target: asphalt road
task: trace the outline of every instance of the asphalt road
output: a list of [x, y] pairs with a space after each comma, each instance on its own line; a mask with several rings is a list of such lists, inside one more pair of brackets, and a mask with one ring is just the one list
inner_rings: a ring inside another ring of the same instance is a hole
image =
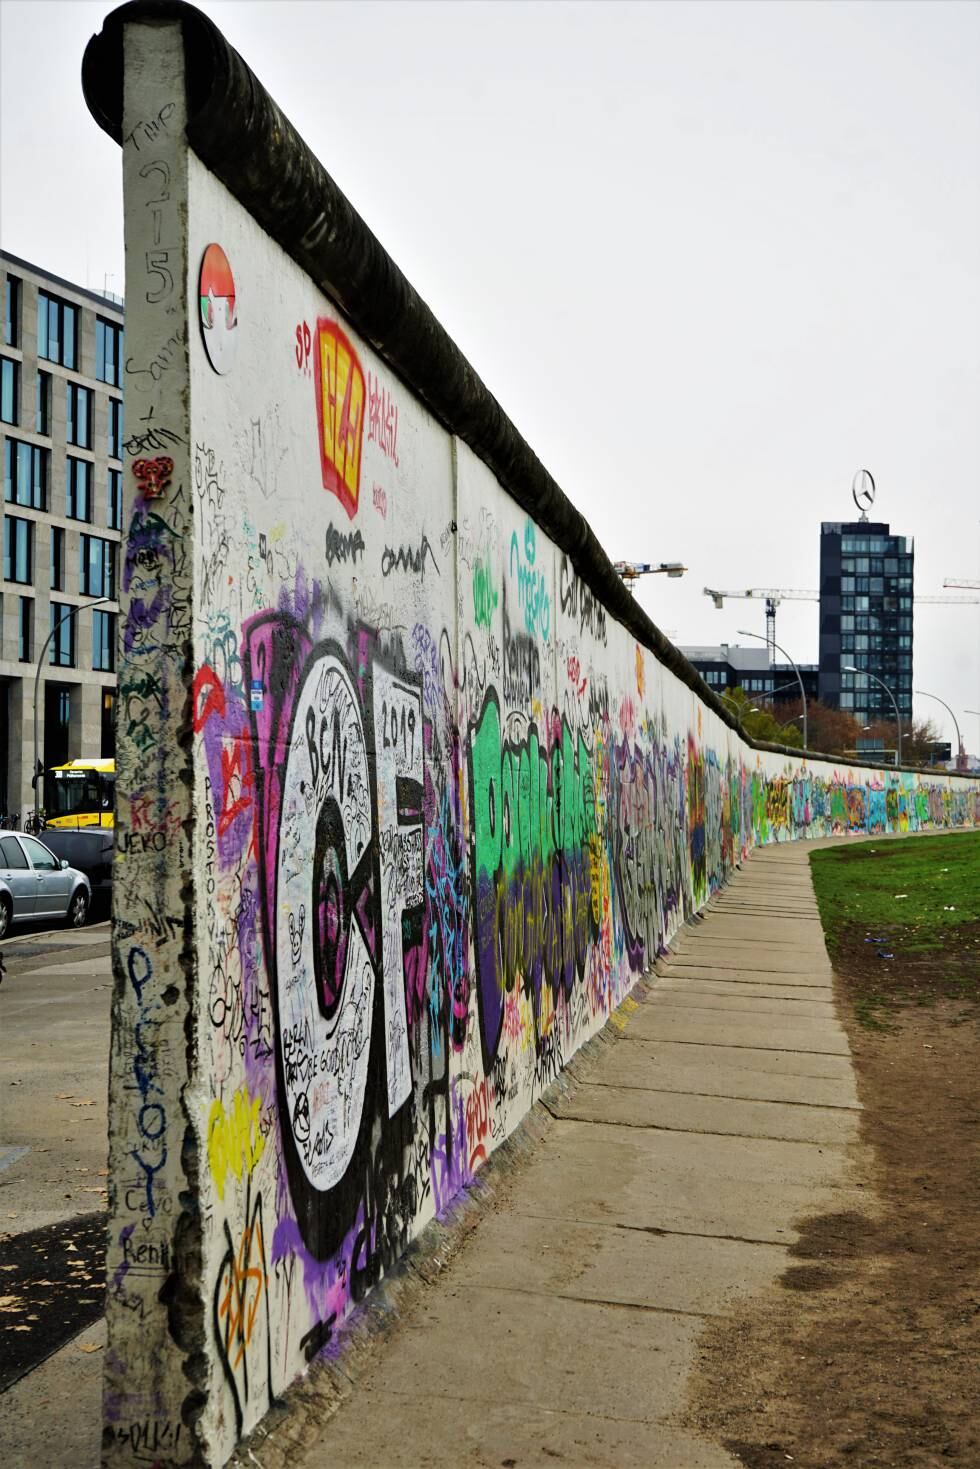
[[107, 1136], [106, 1110], [111, 988], [108, 923], [78, 931], [26, 932], [0, 945], [6, 973], [0, 988], [0, 1392], [6, 1389], [103, 1313]]

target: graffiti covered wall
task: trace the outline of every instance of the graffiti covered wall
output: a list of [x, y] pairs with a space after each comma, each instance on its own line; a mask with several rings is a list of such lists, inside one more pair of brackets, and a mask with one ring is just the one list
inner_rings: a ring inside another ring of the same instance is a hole
[[[148, 152], [127, 144], [128, 350], [151, 371], [142, 398], [127, 382], [127, 424], [144, 423], [130, 450], [121, 704], [115, 975], [106, 1455], [180, 1463], [199, 1450], [216, 1465], [316, 1354], [333, 1346], [342, 1323], [423, 1227], [461, 1190], [689, 916], [755, 845], [822, 834], [966, 826], [980, 820], [977, 782], [843, 767], [753, 749], [609, 612], [571, 559], [463, 441], [440, 422], [183, 141], [160, 82], [150, 97], [158, 125]], [[174, 337], [185, 356], [188, 391], [172, 396], [161, 346]], [[146, 114], [145, 59], [123, 129]], [[186, 242], [164, 212], [181, 189]], [[154, 47], [175, 27], [153, 26]]]

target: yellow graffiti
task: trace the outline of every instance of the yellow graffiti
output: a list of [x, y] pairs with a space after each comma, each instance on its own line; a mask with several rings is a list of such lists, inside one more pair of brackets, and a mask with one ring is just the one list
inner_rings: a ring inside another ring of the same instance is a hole
[[638, 693], [642, 699], [645, 692], [645, 673], [643, 652], [639, 644], [637, 644], [635, 656], [636, 662], [636, 678]]
[[265, 1141], [258, 1128], [260, 1099], [250, 1099], [246, 1087], [242, 1086], [235, 1094], [227, 1113], [221, 1100], [217, 1099], [212, 1102], [208, 1123], [208, 1158], [220, 1198], [224, 1198], [225, 1182], [230, 1171], [240, 1180], [251, 1174], [263, 1153]]

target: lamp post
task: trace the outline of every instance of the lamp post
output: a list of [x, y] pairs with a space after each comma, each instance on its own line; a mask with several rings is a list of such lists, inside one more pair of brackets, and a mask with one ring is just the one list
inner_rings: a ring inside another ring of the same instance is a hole
[[897, 766], [902, 766], [902, 735], [900, 717], [898, 707], [890, 687], [879, 678], [866, 670], [860, 669], [852, 665], [842, 665], [842, 671], [861, 675], [880, 685], [887, 693], [893, 705], [895, 712], [897, 731]]
[[38, 657], [34, 683], [33, 708], [33, 751], [32, 788], [34, 792], [34, 810], [36, 819], [39, 808], [39, 803], [37, 798], [38, 766], [38, 718], [37, 705], [39, 680], [45, 654], [51, 641], [62, 625], [83, 610], [114, 602], [113, 598], [103, 597], [68, 609], [51, 630], [45, 640]]
[[957, 739], [958, 751], [956, 762], [957, 771], [965, 771], [967, 762], [966, 755], [958, 723], [952, 709], [940, 697], [926, 691], [914, 690], [918, 696], [931, 698], [942, 704], [949, 714], [953, 721]]
[[802, 703], [803, 749], [806, 750], [808, 733], [807, 720], [807, 707], [805, 691], [801, 675], [795, 662], [786, 651], [773, 639], [745, 630], [737, 630], [739, 636], [748, 636], [767, 644], [771, 642], [773, 647], [785, 657], [792, 667], [799, 683]]

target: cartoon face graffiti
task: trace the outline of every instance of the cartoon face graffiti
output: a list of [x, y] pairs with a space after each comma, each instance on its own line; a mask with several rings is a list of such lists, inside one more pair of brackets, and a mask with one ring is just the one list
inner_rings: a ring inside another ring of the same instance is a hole
[[227, 256], [220, 244], [212, 243], [207, 246], [202, 259], [199, 282], [199, 297], [202, 337], [208, 358], [215, 371], [221, 375], [227, 374], [232, 367], [238, 341], [237, 320], [236, 285]]

